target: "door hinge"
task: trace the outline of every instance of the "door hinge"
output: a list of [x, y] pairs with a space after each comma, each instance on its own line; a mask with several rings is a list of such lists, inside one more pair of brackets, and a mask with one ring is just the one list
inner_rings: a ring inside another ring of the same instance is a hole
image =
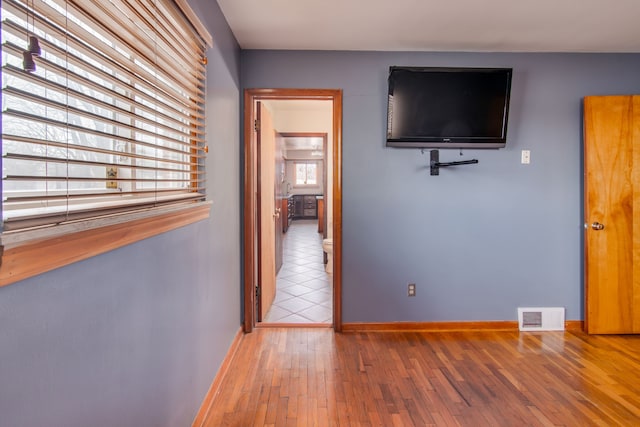
[[256, 119], [254, 122], [254, 128], [255, 132], [258, 132], [260, 129], [260, 121]]
[[255, 290], [255, 294], [256, 298], [259, 298], [261, 294], [261, 287], [258, 285], [256, 285]]

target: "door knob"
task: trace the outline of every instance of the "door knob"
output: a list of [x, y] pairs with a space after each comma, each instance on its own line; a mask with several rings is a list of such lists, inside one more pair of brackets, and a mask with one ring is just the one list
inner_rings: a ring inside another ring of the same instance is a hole
[[605, 228], [604, 224], [602, 224], [598, 222], [594, 222], [593, 224], [592, 222], [591, 228], [595, 230], [603, 230]]

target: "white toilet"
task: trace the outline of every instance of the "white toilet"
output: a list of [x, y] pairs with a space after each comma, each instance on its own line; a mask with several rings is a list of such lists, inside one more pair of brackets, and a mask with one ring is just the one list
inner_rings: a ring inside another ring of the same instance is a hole
[[333, 273], [333, 239], [329, 238], [328, 239], [324, 239], [322, 245], [323, 249], [327, 254], [327, 258], [328, 260], [326, 265], [325, 268], [326, 273], [331, 274]]

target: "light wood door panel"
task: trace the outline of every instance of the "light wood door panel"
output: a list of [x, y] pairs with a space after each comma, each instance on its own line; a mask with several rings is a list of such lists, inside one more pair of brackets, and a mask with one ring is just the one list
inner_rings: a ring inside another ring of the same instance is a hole
[[276, 216], [275, 223], [275, 233], [274, 238], [275, 242], [275, 274], [277, 274], [282, 266], [283, 260], [283, 221], [287, 220], [285, 213], [282, 208], [283, 204], [283, 186], [285, 170], [284, 147], [284, 139], [279, 133], [275, 133], [275, 150], [274, 163], [275, 161], [274, 191]]
[[275, 133], [271, 116], [268, 110], [263, 103], [258, 102], [259, 118], [259, 127], [258, 131], [259, 141], [259, 181], [260, 237], [260, 298], [259, 321], [268, 313], [275, 296], [276, 289], [275, 282], [276, 271], [275, 250], [275, 241], [276, 235], [275, 214], [276, 210], [274, 189], [275, 185]]
[[640, 217], [640, 129], [640, 96], [598, 96], [585, 98], [584, 105], [585, 145], [585, 275], [586, 285], [585, 324], [587, 332], [599, 334], [640, 333]]
[[633, 214], [632, 221], [632, 240], [633, 252], [631, 261], [633, 266], [633, 304], [634, 308], [633, 325], [634, 334], [640, 332], [640, 96], [633, 96], [633, 122], [632, 127], [633, 161], [633, 167], [631, 172], [633, 189], [633, 193], [632, 210]]

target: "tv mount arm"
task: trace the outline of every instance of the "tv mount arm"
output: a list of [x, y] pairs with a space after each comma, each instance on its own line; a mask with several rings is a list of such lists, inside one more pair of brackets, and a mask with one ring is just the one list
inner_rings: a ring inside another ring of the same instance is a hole
[[480, 162], [476, 159], [462, 161], [446, 162], [439, 162], [439, 150], [430, 150], [430, 174], [431, 176], [435, 175], [439, 175], [439, 168], [444, 167], [454, 166], [461, 165], [476, 164]]

